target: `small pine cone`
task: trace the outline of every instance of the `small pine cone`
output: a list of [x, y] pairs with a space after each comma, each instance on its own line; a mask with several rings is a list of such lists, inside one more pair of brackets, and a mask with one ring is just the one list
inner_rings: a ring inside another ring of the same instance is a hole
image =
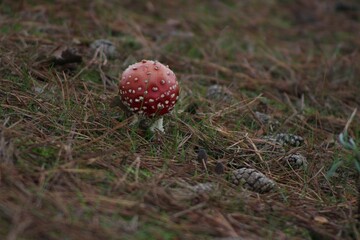
[[301, 146], [304, 142], [304, 139], [300, 136], [292, 134], [283, 133], [279, 133], [274, 136], [267, 136], [263, 138], [267, 140], [273, 141], [282, 145], [286, 146], [286, 145], [290, 146], [295, 147]]
[[270, 157], [279, 156], [283, 156], [286, 152], [285, 148], [280, 144], [275, 141], [276, 140], [265, 141], [261, 140], [263, 141], [256, 142], [256, 146], [259, 151], [265, 154]]
[[205, 149], [199, 149], [197, 156], [197, 161], [200, 163], [205, 163], [206, 165], [208, 158], [208, 157], [207, 153]]
[[203, 193], [207, 193], [211, 192], [214, 188], [214, 185], [212, 183], [208, 182], [206, 183], [200, 183], [191, 187], [191, 190], [195, 192], [200, 194]]
[[304, 143], [304, 139], [300, 136], [292, 134], [280, 133], [275, 136], [277, 142], [281, 143], [280, 144], [293, 146], [294, 147], [300, 146]]
[[243, 167], [234, 171], [231, 177], [231, 181], [236, 185], [241, 185], [245, 187], [246, 189], [260, 193], [265, 193], [270, 191], [274, 188], [275, 184], [275, 182], [270, 179], [260, 172], [256, 170], [251, 168], [247, 168]]
[[255, 114], [258, 119], [262, 124], [267, 125], [270, 129], [272, 131], [276, 128], [280, 126], [280, 122], [275, 119], [271, 116], [257, 111]]
[[223, 174], [225, 171], [224, 166], [221, 162], [217, 162], [214, 170], [216, 174]]
[[91, 42], [90, 48], [94, 50], [100, 49], [107, 57], [114, 57], [116, 54], [116, 48], [114, 44], [110, 41], [105, 39], [97, 39], [99, 40], [95, 40], [92, 44]]
[[218, 85], [213, 85], [209, 87], [206, 94], [206, 98], [211, 99], [209, 100], [214, 100], [227, 102], [231, 102], [233, 98], [232, 95], [232, 94], [229, 89], [224, 86]]
[[254, 142], [257, 149], [262, 156], [265, 161], [275, 159], [282, 158], [285, 156], [286, 152], [286, 150], [283, 145], [280, 144], [276, 142], [277, 141], [264, 137], [266, 138], [260, 139], [255, 139], [255, 141]]
[[282, 159], [282, 163], [288, 166], [289, 165], [294, 168], [306, 167], [307, 165], [307, 160], [305, 156], [304, 156], [300, 153], [294, 153], [296, 154], [292, 154]]

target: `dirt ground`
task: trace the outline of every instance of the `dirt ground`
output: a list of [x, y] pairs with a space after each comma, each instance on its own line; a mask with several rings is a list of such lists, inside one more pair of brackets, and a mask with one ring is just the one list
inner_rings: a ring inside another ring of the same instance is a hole
[[[0, 5], [0, 239], [12, 240], [21, 239], [304, 239], [359, 239], [360, 170], [358, 146], [360, 142], [359, 113], [355, 110], [360, 104], [360, 1], [308, 0], [276, 0], [262, 1], [210, 0], [134, 1], [96, 0], [92, 1], [52, 0], [15, 1], [1, 0]], [[180, 98], [174, 110], [164, 117], [165, 134], [148, 131], [153, 119], [134, 122], [134, 117], [122, 107], [118, 87], [121, 74], [128, 66], [143, 59], [156, 60], [169, 65], [176, 75], [181, 88]], [[338, 138], [344, 130], [352, 140]]]

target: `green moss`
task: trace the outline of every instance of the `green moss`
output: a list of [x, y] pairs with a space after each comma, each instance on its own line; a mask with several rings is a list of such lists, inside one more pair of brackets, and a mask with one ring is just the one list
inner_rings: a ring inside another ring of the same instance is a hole
[[176, 53], [181, 53], [181, 54], [190, 58], [198, 59], [202, 59], [203, 57], [203, 55], [201, 51], [200, 50], [201, 48], [196, 42], [188, 40], [174, 40], [165, 45], [163, 49], [165, 53], [166, 52], [169, 52], [173, 54]]
[[90, 70], [85, 71], [81, 74], [80, 78], [84, 81], [91, 82], [99, 84], [103, 83], [102, 82], [102, 81], [100, 77], [100, 75], [98, 71], [94, 69], [90, 69]]
[[18, 23], [15, 23], [13, 24], [0, 26], [0, 33], [3, 34], [7, 34], [14, 33], [18, 32], [22, 30], [22, 26]]
[[135, 51], [141, 49], [142, 47], [141, 43], [140, 43], [132, 36], [128, 35], [124, 35], [124, 36], [120, 38], [121, 44], [121, 48], [127, 51]]

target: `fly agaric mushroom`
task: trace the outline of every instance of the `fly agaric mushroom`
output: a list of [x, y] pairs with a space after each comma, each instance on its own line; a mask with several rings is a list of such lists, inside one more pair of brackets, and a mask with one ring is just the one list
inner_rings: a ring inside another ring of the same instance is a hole
[[119, 85], [119, 92], [122, 103], [133, 113], [141, 116], [145, 116], [151, 118], [160, 117], [150, 128], [151, 132], [157, 129], [164, 133], [162, 115], [169, 113], [174, 107], [179, 97], [179, 92], [180, 88], [175, 75], [169, 67], [162, 64], [160, 62], [148, 60], [142, 60], [142, 61], [129, 66], [123, 73]]

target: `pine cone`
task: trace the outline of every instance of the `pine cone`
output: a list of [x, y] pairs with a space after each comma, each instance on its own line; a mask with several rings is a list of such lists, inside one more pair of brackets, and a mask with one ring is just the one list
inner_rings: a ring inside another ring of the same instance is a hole
[[204, 193], [208, 193], [212, 191], [214, 189], [214, 185], [212, 183], [208, 182], [206, 183], [200, 183], [191, 187], [191, 190], [199, 194]]
[[296, 147], [300, 146], [304, 143], [304, 139], [300, 136], [292, 134], [283, 133], [279, 133], [274, 136], [267, 136], [263, 138], [267, 140], [273, 141], [282, 145]]
[[213, 100], [219, 101], [230, 102], [234, 99], [230, 90], [224, 86], [218, 85], [213, 85], [209, 87], [206, 94], [206, 98]]
[[308, 162], [307, 161], [306, 157], [304, 156], [300, 153], [294, 153], [296, 154], [292, 154], [282, 159], [282, 161], [281, 161], [283, 164], [288, 166], [289, 165], [294, 168], [306, 167]]
[[278, 127], [280, 126], [280, 122], [275, 119], [271, 116], [264, 113], [258, 112], [258, 110], [255, 114], [259, 121], [263, 124], [269, 127], [271, 131], [272, 131]]
[[95, 40], [92, 44], [91, 42], [90, 48], [94, 50], [100, 49], [106, 56], [106, 57], [110, 58], [115, 56], [116, 54], [116, 48], [114, 44], [110, 41], [105, 39], [97, 39], [99, 40]]
[[262, 140], [255, 143], [258, 150], [265, 155], [270, 157], [283, 156], [285, 155], [286, 151], [284, 147], [280, 144], [275, 141], [266, 141]]
[[268, 178], [263, 174], [255, 169], [243, 167], [234, 171], [231, 177], [231, 181], [236, 185], [241, 185], [247, 189], [253, 191], [260, 193], [265, 193], [270, 191], [274, 188], [275, 184], [275, 182]]

